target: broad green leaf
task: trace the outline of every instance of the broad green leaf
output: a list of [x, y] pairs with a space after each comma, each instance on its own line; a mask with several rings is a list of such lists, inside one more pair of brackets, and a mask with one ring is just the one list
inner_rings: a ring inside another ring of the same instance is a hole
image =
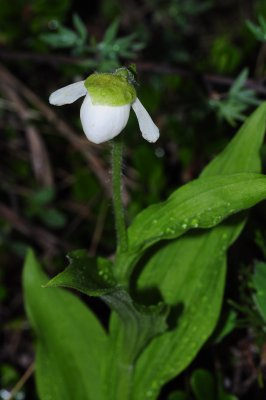
[[[117, 323], [118, 330], [115, 328], [110, 329], [110, 350], [106, 356], [108, 357], [106, 378], [108, 389], [108, 400], [116, 399], [121, 397], [121, 392], [118, 388], [121, 381], [126, 380], [125, 374], [127, 375], [132, 373], [134, 362], [139, 354], [151, 339], [165, 331], [167, 327], [166, 320], [168, 309], [162, 303], [155, 306], [142, 306], [133, 301], [129, 294], [124, 288], [117, 284], [112, 274], [112, 262], [104, 259], [95, 259], [88, 256], [86, 250], [78, 250], [69, 254], [68, 257], [70, 264], [65, 270], [56, 276], [47, 283], [45, 287], [51, 287], [62, 286], [75, 289], [89, 296], [99, 296], [111, 309], [115, 311], [120, 318], [121, 324]], [[122, 395], [126, 397], [126, 392]]]
[[95, 316], [77, 297], [60, 288], [42, 288], [46, 284], [47, 279], [33, 253], [29, 251], [24, 265], [23, 279], [25, 302], [28, 316], [37, 336], [36, 373], [37, 389], [41, 400], [92, 400], [96, 399], [105, 400], [104, 369], [104, 363], [108, 346], [107, 338], [103, 328]]
[[[173, 216], [168, 216], [168, 226], [164, 226], [164, 230], [162, 229], [155, 211], [160, 211], [163, 204], [166, 208], [170, 208], [181, 190], [182, 195], [188, 193], [187, 186], [192, 189], [194, 184], [198, 185], [197, 180], [185, 186], [176, 191], [169, 199], [162, 203], [151, 206], [144, 210], [137, 216], [128, 230], [129, 242], [129, 252], [121, 257], [115, 265], [116, 272], [115, 273], [123, 281], [126, 276], [130, 275], [132, 269], [140, 257], [145, 248], [158, 241], [164, 239], [177, 237], [193, 227], [192, 220], [197, 227], [201, 227], [198, 221], [198, 214], [191, 215], [188, 222], [184, 221], [185, 215], [181, 215], [181, 221], [172, 221]], [[231, 174], [249, 172], [259, 172], [261, 163], [260, 158], [260, 148], [263, 140], [265, 129], [265, 125], [266, 103], [262, 103], [262, 105], [248, 118], [227, 147], [206, 167], [201, 175], [202, 178], [218, 177], [223, 174]], [[213, 221], [218, 216], [218, 221], [208, 227], [217, 225], [220, 216], [220, 221], [228, 216], [227, 209], [224, 216], [218, 215], [213, 215]], [[160, 212], [161, 219], [160, 222], [167, 224], [166, 219]], [[196, 211], [201, 214], [203, 209]], [[149, 229], [143, 233], [145, 227]], [[235, 195], [232, 191], [232, 200]], [[212, 208], [213, 204], [206, 208]], [[198, 198], [199, 193], [195, 194]], [[170, 200], [170, 206], [167, 205]], [[174, 223], [178, 225], [173, 227]], [[208, 212], [208, 209], [203, 212]]]
[[226, 268], [225, 248], [229, 239], [227, 226], [219, 225], [215, 229], [204, 232], [196, 232], [169, 243], [160, 250], [149, 260], [141, 277], [139, 286], [142, 290], [158, 287], [166, 303], [171, 304], [173, 308], [172, 321], [172, 330], [154, 339], [141, 355], [137, 363], [134, 385], [134, 400], [138, 399], [143, 392], [143, 399], [155, 399], [162, 385], [182, 371], [193, 359], [212, 331], [217, 320], [220, 309], [224, 286]]
[[137, 216], [128, 230], [129, 250], [127, 253], [121, 254], [115, 266], [115, 273], [119, 282], [125, 280], [125, 276], [129, 276], [134, 266], [146, 248], [162, 240], [178, 238], [189, 230], [197, 228], [210, 228], [218, 224], [226, 218], [233, 214], [249, 208], [266, 198], [266, 176], [253, 173], [238, 173], [236, 174], [227, 174], [200, 178], [189, 183], [177, 190], [164, 202], [150, 206], [143, 211]]
[[212, 176], [221, 174], [225, 174], [243, 172], [260, 172], [261, 168], [260, 150], [264, 137], [265, 132], [266, 110], [266, 102], [263, 102], [245, 122], [234, 137], [232, 139], [226, 148], [207, 165], [202, 172], [201, 177]]
[[77, 250], [70, 253], [68, 257], [70, 264], [67, 268], [52, 279], [46, 285], [46, 287], [57, 287], [61, 286], [75, 289], [89, 296], [99, 296], [112, 310], [116, 311], [123, 322], [126, 339], [126, 343], [124, 351], [129, 354], [132, 361], [139, 352], [148, 342], [152, 338], [166, 330], [166, 321], [167, 309], [162, 303], [155, 306], [146, 307], [138, 304], [130, 297], [129, 293], [116, 283], [111, 270], [112, 262], [102, 258], [96, 259], [88, 256], [86, 250]]
[[253, 297], [256, 305], [264, 321], [266, 322], [266, 263], [264, 262], [257, 262], [255, 266], [255, 271], [253, 279], [254, 287], [256, 291], [256, 292]]
[[197, 179], [183, 186], [172, 194], [165, 202], [153, 205], [147, 208], [136, 217], [128, 231], [130, 250], [138, 249], [139, 251], [144, 249], [162, 239], [174, 239], [190, 229], [197, 228], [209, 228], [216, 225], [225, 218], [244, 209], [249, 208], [265, 198], [265, 191], [266, 177], [260, 174], [246, 173], [238, 173], [240, 174], [220, 175]]
[[191, 386], [197, 400], [215, 400], [217, 396], [216, 395], [215, 383], [213, 377], [211, 373], [207, 371], [202, 369], [197, 369], [199, 370], [194, 371], [191, 377]]
[[[180, 311], [176, 318], [176, 323], [171, 330], [154, 339], [141, 355], [137, 363], [134, 382], [134, 400], [143, 399], [151, 400], [155, 399], [164, 383], [176, 376], [189, 365], [213, 330], [218, 319], [223, 296], [226, 271], [226, 252], [228, 248], [240, 233], [245, 221], [245, 217], [240, 214], [207, 231], [192, 232], [178, 239], [165, 244], [155, 253], [151, 256], [140, 275], [137, 287], [142, 291], [152, 288], [159, 289], [165, 302], [174, 306]], [[263, 103], [247, 120], [223, 152], [206, 167], [201, 176], [204, 177], [243, 172], [258, 172], [260, 168], [260, 148], [264, 137], [266, 116], [266, 103]]]

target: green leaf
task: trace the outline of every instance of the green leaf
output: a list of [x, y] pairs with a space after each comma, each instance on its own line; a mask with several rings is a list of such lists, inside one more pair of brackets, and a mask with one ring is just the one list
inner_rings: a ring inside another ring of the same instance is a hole
[[114, 20], [107, 29], [104, 36], [103, 41], [102, 43], [109, 44], [112, 42], [113, 42], [117, 35], [119, 27], [120, 22], [119, 18], [118, 18]]
[[89, 296], [100, 296], [107, 294], [116, 290], [116, 282], [112, 276], [111, 268], [112, 266], [112, 262], [102, 258], [97, 259], [89, 257], [86, 250], [76, 250], [66, 255], [70, 263], [68, 267], [49, 281], [46, 286], [49, 287], [57, 287], [62, 286], [75, 289]]
[[215, 344], [219, 343], [236, 328], [237, 324], [237, 314], [234, 310], [230, 310], [226, 315], [221, 318], [215, 331], [213, 336], [212, 337], [212, 342], [217, 343]]
[[76, 297], [62, 289], [54, 288], [42, 288], [47, 283], [47, 279], [33, 253], [29, 250], [25, 263], [23, 275], [24, 292], [27, 314], [37, 336], [36, 373], [37, 387], [40, 399], [45, 400], [51, 399], [56, 400], [83, 400], [106, 399], [104, 393], [105, 389], [103, 377], [104, 373], [104, 363], [108, 347], [107, 337], [100, 323], [90, 310]]
[[[167, 332], [153, 340], [138, 359], [134, 380], [134, 400], [143, 399], [151, 400], [155, 399], [164, 383], [177, 375], [189, 365], [213, 330], [217, 322], [221, 306], [224, 289], [226, 270], [226, 252], [231, 243], [239, 236], [245, 221], [245, 216], [240, 214], [207, 231], [192, 232], [178, 239], [163, 244], [162, 248], [150, 257], [139, 277], [137, 288], [143, 292], [155, 288], [160, 291], [164, 301], [177, 309], [175, 323], [171, 331]], [[258, 172], [260, 168], [260, 148], [264, 137], [266, 117], [266, 103], [263, 103], [247, 120], [223, 152], [206, 167], [201, 176], [205, 177], [240, 172]]]
[[189, 398], [187, 394], [185, 392], [181, 391], [176, 391], [172, 393], [171, 393], [169, 397], [168, 396], [168, 400], [189, 400]]
[[212, 331], [217, 320], [220, 309], [224, 286], [226, 267], [225, 251], [232, 237], [228, 235], [229, 226], [218, 225], [215, 229], [204, 232], [195, 232], [171, 242], [163, 247], [149, 259], [139, 279], [139, 287], [142, 292], [155, 288], [159, 289], [165, 302], [172, 305], [172, 330], [154, 339], [141, 355], [137, 363], [134, 387], [135, 387], [134, 400], [138, 399], [141, 392], [144, 393], [143, 399], [155, 399], [161, 386], [182, 371], [193, 359]]
[[47, 44], [54, 48], [68, 48], [74, 46], [78, 40], [78, 38], [77, 34], [73, 31], [69, 29], [64, 27], [60, 24], [59, 23], [58, 30], [56, 33], [50, 33], [42, 34], [39, 36], [42, 41]]
[[244, 69], [235, 80], [226, 96], [223, 96], [219, 99], [211, 99], [209, 102], [210, 106], [216, 110], [219, 117], [225, 119], [230, 125], [234, 126], [238, 120], [243, 121], [245, 117], [244, 113], [250, 105], [260, 105], [260, 100], [256, 96], [255, 91], [245, 88], [246, 83], [248, 75], [248, 70]]
[[176, 238], [188, 230], [195, 228], [209, 228], [216, 225], [224, 219], [229, 216], [244, 209], [251, 207], [266, 197], [266, 177], [260, 174], [248, 173], [238, 173], [240, 174], [223, 175], [201, 178], [186, 184], [176, 191], [164, 202], [150, 206], [143, 211], [137, 216], [128, 230], [130, 251], [136, 250], [141, 251], [160, 240]]
[[211, 373], [207, 371], [202, 369], [197, 369], [199, 370], [194, 371], [191, 377], [191, 386], [197, 400], [214, 400], [216, 397], [215, 383], [213, 377]]
[[253, 297], [253, 298], [258, 310], [260, 313], [264, 321], [266, 322], [266, 263], [264, 262], [257, 262], [255, 266], [255, 271], [253, 279], [254, 287], [256, 291], [256, 292]]
[[266, 19], [261, 15], [259, 15], [258, 19], [259, 21], [259, 25], [256, 25], [247, 19], [246, 24], [248, 28], [257, 40], [264, 42], [266, 41]]
[[118, 328], [115, 332], [115, 340], [113, 336], [114, 329], [111, 329], [110, 339], [111, 343], [108, 358], [108, 372], [106, 377], [108, 384], [108, 398], [113, 399], [120, 398], [121, 394], [117, 394], [119, 383], [125, 379], [124, 374], [131, 374], [135, 360], [139, 354], [151, 339], [165, 331], [167, 327], [166, 320], [168, 309], [164, 304], [160, 303], [155, 306], [142, 306], [136, 303], [130, 296], [127, 291], [117, 284], [112, 275], [111, 267], [112, 263], [108, 260], [90, 258], [85, 250], [79, 250], [69, 254], [70, 265], [61, 273], [48, 282], [47, 287], [62, 286], [76, 289], [89, 296], [100, 296], [103, 301], [118, 315], [120, 319], [117, 323]]
[[86, 250], [77, 250], [70, 253], [68, 257], [70, 264], [65, 270], [56, 276], [47, 283], [45, 287], [55, 287], [62, 286], [75, 289], [89, 296], [100, 296], [105, 303], [118, 314], [123, 322], [128, 337], [126, 341], [127, 351], [131, 353], [131, 359], [134, 359], [139, 352], [150, 339], [166, 330], [166, 321], [167, 309], [163, 304], [147, 307], [136, 304], [130, 296], [115, 280], [112, 274], [112, 262], [103, 258], [94, 259], [88, 256]]
[[[145, 209], [137, 216], [128, 230], [129, 244], [129, 252], [121, 255], [115, 266], [115, 274], [123, 281], [128, 276], [146, 248], [163, 239], [172, 239], [184, 234], [188, 230], [194, 228], [205, 228], [214, 226], [230, 215], [250, 207], [238, 198], [235, 188], [226, 196], [227, 200], [222, 205], [224, 193], [223, 182], [227, 180], [227, 176], [220, 176], [228, 174], [228, 185], [231, 180], [238, 179], [236, 175], [229, 178], [229, 174], [252, 172], [258, 172], [260, 168], [260, 147], [264, 136], [265, 126], [266, 103], [263, 103], [247, 120], [227, 148], [206, 167], [200, 177], [208, 179], [204, 182], [197, 180], [182, 187], [173, 193], [165, 202], [153, 205]], [[220, 202], [221, 208], [216, 208], [215, 190], [221, 194]], [[199, 197], [203, 202], [198, 201]], [[212, 193], [212, 184], [214, 189]]]
[[266, 120], [266, 102], [263, 102], [255, 111], [244, 123], [225, 149], [208, 164], [201, 173], [201, 177], [212, 176], [223, 174], [245, 172], [259, 172], [261, 168], [260, 149], [263, 142], [265, 132]]
[[242, 89], [245, 84], [246, 81], [248, 77], [248, 70], [246, 67], [238, 76], [235, 80], [233, 84], [230, 89], [229, 93], [233, 95], [237, 95], [241, 89]]
[[55, 192], [53, 188], [49, 187], [45, 187], [35, 192], [29, 199], [30, 204], [31, 204], [37, 207], [42, 207], [47, 204], [54, 200], [55, 194]]
[[40, 212], [39, 211], [39, 216], [42, 221], [48, 226], [54, 228], [61, 228], [65, 226], [67, 222], [67, 218], [65, 214], [54, 208], [47, 208], [46, 210], [42, 209], [42, 213]]
[[88, 33], [86, 26], [81, 19], [78, 14], [74, 14], [73, 17], [73, 24], [77, 32], [78, 32], [80, 41], [81, 41], [84, 45], [87, 39]]

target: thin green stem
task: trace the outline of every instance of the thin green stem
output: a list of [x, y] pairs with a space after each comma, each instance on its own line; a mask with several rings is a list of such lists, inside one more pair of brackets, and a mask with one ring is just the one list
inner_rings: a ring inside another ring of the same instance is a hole
[[128, 247], [126, 226], [125, 221], [125, 217], [122, 199], [122, 149], [123, 147], [122, 140], [120, 138], [113, 140], [112, 158], [112, 181], [113, 203], [115, 219], [115, 223], [117, 235], [117, 245], [118, 253], [126, 252]]
[[[122, 153], [123, 145], [120, 137], [113, 141], [112, 158], [112, 186], [113, 202], [117, 240], [117, 261], [116, 266], [120, 265], [119, 262], [120, 257], [128, 251], [128, 241], [125, 220], [125, 216], [122, 198]], [[115, 388], [114, 398], [118, 400], [129, 400], [131, 397], [133, 367], [129, 355], [124, 350], [128, 344], [126, 333], [123, 328], [122, 337], [124, 338], [121, 340], [127, 342], [122, 348], [123, 350], [121, 354], [118, 354], [118, 371], [117, 384]], [[119, 280], [119, 274], [122, 274], [121, 265], [116, 274]]]

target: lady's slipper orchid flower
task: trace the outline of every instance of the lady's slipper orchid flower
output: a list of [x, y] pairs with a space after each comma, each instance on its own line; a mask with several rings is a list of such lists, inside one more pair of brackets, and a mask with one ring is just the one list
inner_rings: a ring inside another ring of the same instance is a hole
[[91, 75], [84, 81], [77, 82], [57, 90], [51, 94], [49, 100], [50, 104], [59, 106], [72, 103], [82, 96], [85, 96], [80, 112], [81, 124], [86, 135], [89, 140], [97, 144], [110, 140], [119, 134], [125, 127], [129, 119], [130, 107], [132, 107], [137, 117], [139, 125], [143, 138], [150, 142], [155, 142], [159, 137], [159, 130], [152, 120], [147, 111], [136, 96], [136, 92], [132, 82], [132, 75], [130, 71], [125, 68], [121, 68], [112, 73], [95, 73]]

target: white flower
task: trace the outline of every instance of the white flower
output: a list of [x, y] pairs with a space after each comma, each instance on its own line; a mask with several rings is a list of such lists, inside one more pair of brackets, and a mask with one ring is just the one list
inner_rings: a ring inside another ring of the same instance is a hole
[[159, 137], [159, 129], [154, 123], [144, 107], [136, 96], [136, 92], [133, 85], [129, 81], [125, 73], [126, 68], [122, 68], [113, 73], [96, 73], [89, 76], [86, 80], [71, 84], [60, 89], [52, 93], [49, 98], [50, 104], [59, 106], [72, 103], [82, 96], [85, 96], [80, 112], [81, 124], [86, 135], [89, 140], [97, 144], [110, 140], [119, 134], [125, 127], [129, 118], [131, 105], [137, 117], [139, 125], [143, 138], [150, 142], [155, 142]]

